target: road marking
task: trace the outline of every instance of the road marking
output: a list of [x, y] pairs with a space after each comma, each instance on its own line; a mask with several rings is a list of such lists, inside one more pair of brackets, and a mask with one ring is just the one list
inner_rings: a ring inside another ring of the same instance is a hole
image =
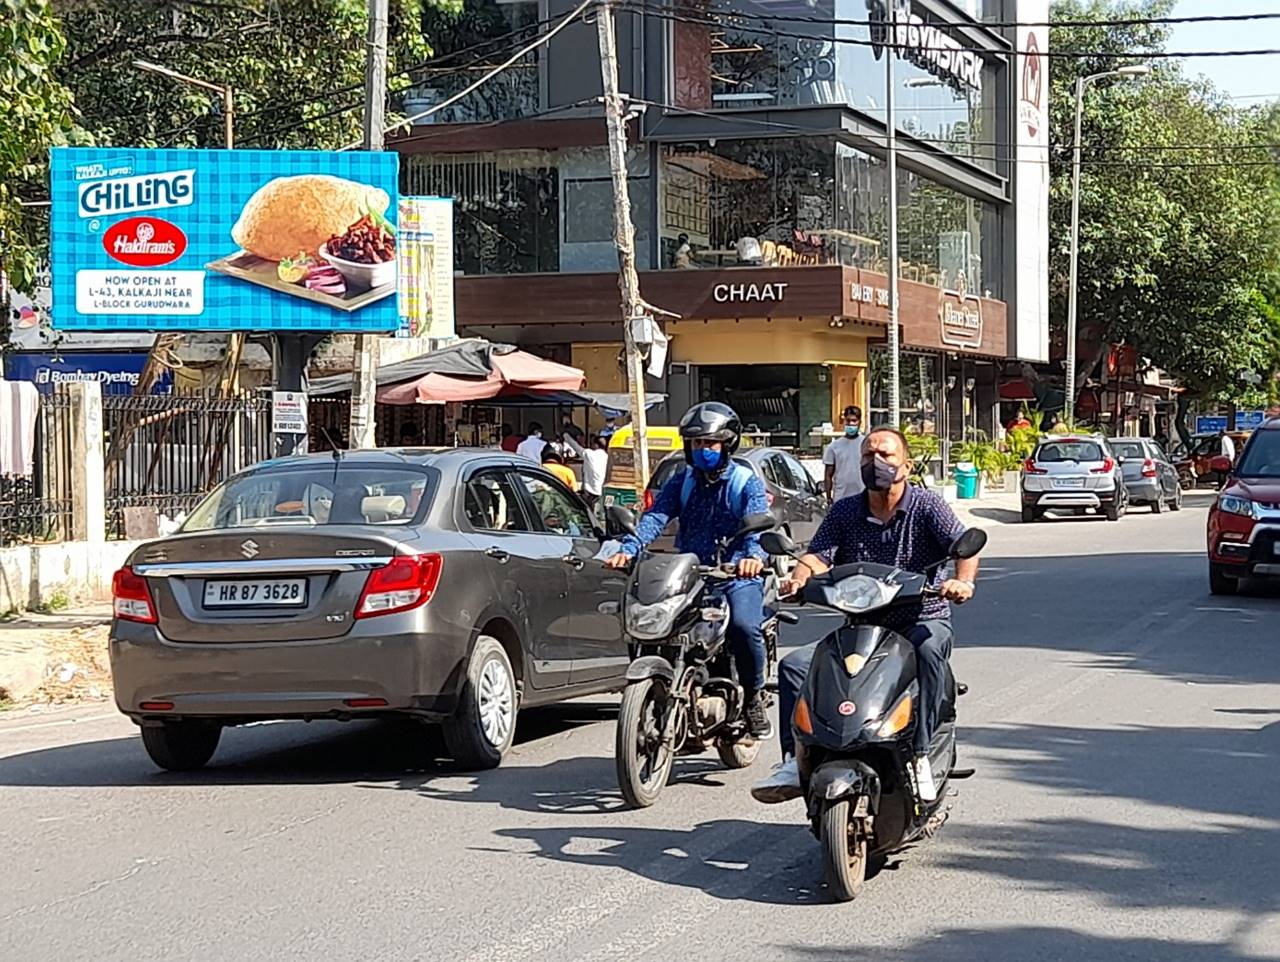
[[18, 726], [0, 725], [0, 735], [41, 729], [46, 728], [80, 724], [112, 718], [124, 718], [118, 711], [85, 717], [57, 720]]

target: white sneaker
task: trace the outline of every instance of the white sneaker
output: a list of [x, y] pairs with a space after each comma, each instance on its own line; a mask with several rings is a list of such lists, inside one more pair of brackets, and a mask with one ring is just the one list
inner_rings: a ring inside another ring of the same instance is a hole
[[782, 762], [775, 765], [770, 775], [756, 783], [752, 788], [751, 793], [754, 799], [765, 804], [774, 804], [797, 798], [802, 795], [797, 762], [793, 756], [785, 756]]
[[928, 755], [919, 755], [914, 759], [913, 770], [919, 799], [924, 802], [934, 802], [937, 797], [937, 790], [934, 780]]

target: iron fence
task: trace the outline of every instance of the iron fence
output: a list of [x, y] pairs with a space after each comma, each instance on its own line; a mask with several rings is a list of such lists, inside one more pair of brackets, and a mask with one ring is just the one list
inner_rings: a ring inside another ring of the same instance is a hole
[[104, 397], [106, 497], [108, 538], [125, 537], [125, 509], [144, 508], [172, 519], [190, 511], [216, 484], [272, 454], [271, 407], [269, 399], [252, 396], [229, 398], [200, 395]]
[[[69, 394], [60, 392], [41, 396], [34, 427], [30, 473], [22, 465], [10, 473], [0, 475], [0, 546], [68, 540], [72, 537], [71, 450], [71, 404]], [[9, 431], [21, 431], [21, 424], [8, 425]]]

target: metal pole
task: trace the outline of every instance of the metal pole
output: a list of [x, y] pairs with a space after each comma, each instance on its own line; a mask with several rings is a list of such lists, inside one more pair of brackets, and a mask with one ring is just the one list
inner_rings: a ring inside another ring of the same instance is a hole
[[231, 150], [234, 146], [234, 108], [233, 89], [228, 86], [222, 89], [224, 120], [224, 141], [226, 149]]
[[615, 239], [619, 264], [619, 287], [622, 298], [623, 335], [632, 412], [632, 444], [635, 463], [635, 482], [637, 495], [642, 497], [649, 480], [646, 428], [644, 361], [633, 337], [632, 320], [646, 312], [640, 295], [635, 260], [634, 237], [626, 168], [626, 137], [624, 117], [618, 86], [618, 67], [611, 0], [605, 0], [597, 10], [597, 23], [611, 172], [614, 194]]
[[1079, 254], [1079, 204], [1081, 161], [1081, 137], [1083, 96], [1087, 77], [1078, 77], [1075, 86], [1075, 108], [1073, 150], [1070, 243], [1070, 257], [1066, 346], [1065, 387], [1064, 411], [1067, 422], [1073, 419], [1076, 390], [1076, 367], [1078, 258]]
[[[365, 77], [365, 100], [363, 124], [364, 148], [371, 151], [384, 150], [386, 90], [388, 0], [368, 0], [368, 44]], [[356, 336], [349, 428], [351, 448], [376, 448], [376, 366], [375, 359], [376, 341], [373, 335], [361, 334]]]
[[888, 273], [889, 303], [887, 332], [889, 353], [888, 392], [889, 424], [897, 429], [901, 423], [899, 383], [900, 371], [900, 336], [898, 320], [898, 274], [899, 270], [898, 239], [897, 164], [895, 93], [895, 64], [897, 46], [901, 41], [898, 35], [896, 4], [891, 4], [890, 36], [892, 42], [885, 47], [886, 83], [886, 144], [888, 179], [888, 199], [889, 264]]

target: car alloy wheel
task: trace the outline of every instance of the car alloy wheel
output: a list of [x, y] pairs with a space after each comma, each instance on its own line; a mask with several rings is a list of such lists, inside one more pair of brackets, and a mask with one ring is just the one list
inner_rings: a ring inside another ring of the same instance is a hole
[[502, 746], [506, 741], [512, 728], [514, 716], [515, 696], [510, 676], [501, 662], [495, 659], [487, 662], [481, 672], [478, 688], [478, 704], [480, 720], [486, 738], [493, 746]]

